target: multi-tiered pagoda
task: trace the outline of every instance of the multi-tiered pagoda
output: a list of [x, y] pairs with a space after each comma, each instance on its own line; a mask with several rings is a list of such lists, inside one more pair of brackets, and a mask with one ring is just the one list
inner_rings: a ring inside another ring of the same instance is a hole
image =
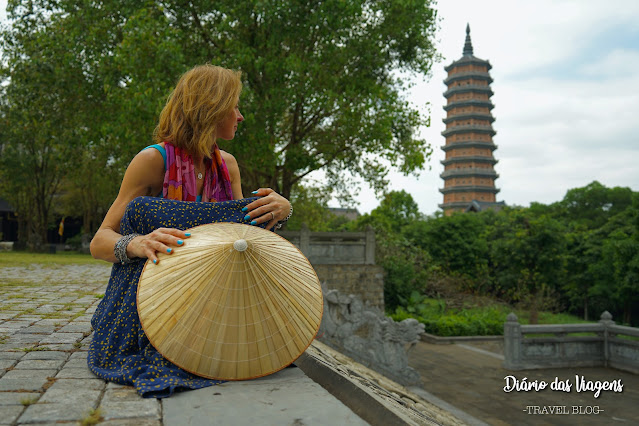
[[490, 62], [474, 57], [468, 24], [462, 58], [445, 67], [448, 75], [444, 82], [448, 88], [444, 94], [447, 103], [443, 108], [448, 113], [444, 121], [446, 128], [442, 133], [447, 141], [442, 148], [445, 153], [444, 171], [440, 176], [444, 179], [444, 188], [440, 190], [444, 197], [444, 203], [439, 205], [447, 216], [456, 211], [480, 210], [504, 206], [504, 201], [496, 203], [496, 194], [500, 191], [494, 186], [498, 175], [493, 168], [497, 161], [493, 156], [493, 152], [497, 147], [493, 142], [492, 138], [496, 133], [491, 126], [494, 121], [491, 111], [494, 107], [490, 99], [493, 94], [490, 85], [493, 81], [489, 73], [491, 68]]

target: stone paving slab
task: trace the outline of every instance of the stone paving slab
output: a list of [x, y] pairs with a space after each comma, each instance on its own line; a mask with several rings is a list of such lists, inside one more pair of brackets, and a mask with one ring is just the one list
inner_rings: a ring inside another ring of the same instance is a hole
[[71, 369], [80, 368], [87, 369], [87, 359], [85, 358], [75, 358], [73, 359], [69, 359], [64, 366], [65, 369]]
[[56, 319], [42, 319], [36, 322], [36, 325], [51, 325], [56, 327], [60, 327], [66, 325], [69, 321], [65, 319], [60, 319], [54, 318]]
[[[93, 312], [92, 311], [90, 315], [83, 315], [78, 317], [73, 321], [78, 322], [90, 322], [92, 317]], [[88, 313], [88, 310], [87, 311]]]
[[[34, 334], [49, 334], [55, 331], [56, 327], [55, 326], [41, 325], [34, 325], [27, 327], [23, 328], [18, 331], [18, 334], [27, 334], [25, 333]], [[39, 319], [34, 320], [39, 322]]]
[[78, 347], [79, 343], [80, 342], [78, 342], [71, 344], [72, 343], [58, 344], [45, 344], [43, 343], [44, 346], [39, 346], [41, 347], [45, 347], [47, 350], [52, 351], [64, 351], [69, 352], [80, 348]]
[[25, 354], [22, 358], [22, 360], [66, 360], [69, 356], [68, 352], [56, 351], [34, 351]]
[[21, 352], [7, 351], [0, 351], [0, 359], [6, 359], [17, 360], [23, 357], [25, 354]]
[[8, 359], [0, 359], [0, 369], [4, 369], [5, 370], [10, 368], [16, 365], [16, 360]]
[[88, 400], [76, 401], [72, 403], [65, 402], [53, 403], [37, 403], [29, 406], [19, 418], [19, 424], [23, 424], [47, 422], [74, 421], [78, 421], [86, 417], [95, 407], [95, 402]]
[[162, 420], [144, 419], [115, 419], [111, 420], [102, 421], [98, 424], [101, 426], [162, 426]]
[[55, 375], [56, 379], [61, 379], [65, 378], [70, 379], [70, 378], [79, 379], [91, 379], [96, 377], [88, 368], [85, 362], [84, 367], [78, 368], [70, 368], [65, 366], [62, 370], [60, 370], [56, 376]]
[[19, 333], [14, 334], [7, 340], [6, 344], [17, 344], [28, 345], [32, 343], [37, 343], [49, 336], [45, 335], [29, 334], [23, 334]]
[[100, 405], [100, 409], [105, 420], [123, 419], [130, 418], [148, 418], [152, 420], [160, 420], [161, 412], [161, 404], [159, 400], [153, 399], [144, 399], [139, 396], [133, 387], [120, 387], [116, 388], [110, 387], [105, 393]]
[[77, 322], [73, 322], [68, 324], [58, 330], [58, 332], [63, 333], [90, 333], [92, 329], [89, 322]]
[[52, 334], [51, 334], [41, 340], [40, 343], [45, 344], [71, 344], [75, 343], [79, 341], [84, 337], [83, 333], [63, 333], [57, 332]]
[[34, 369], [39, 370], [60, 369], [64, 364], [66, 360], [42, 360], [38, 359], [26, 360], [23, 359], [15, 365], [14, 369], [19, 370], [25, 369], [28, 370], [32, 370]]
[[2, 323], [2, 328], [5, 329], [16, 329], [25, 328], [32, 324], [32, 321], [26, 320], [10, 320]]
[[61, 390], [72, 391], [77, 389], [82, 390], [86, 390], [103, 391], [106, 387], [107, 383], [103, 380], [97, 378], [85, 379], [79, 379], [74, 378], [70, 379], [56, 379], [55, 381], [48, 390]]
[[21, 405], [14, 405], [12, 406], [0, 406], [0, 424], [5, 424], [9, 425], [13, 424], [16, 420], [22, 413], [24, 411], [24, 407]]
[[88, 352], [84, 351], [80, 351], [71, 353], [69, 359], [71, 360], [78, 359], [82, 359], [86, 360], [88, 357]]
[[[20, 318], [22, 320], [33, 321], [31, 322], [39, 321], [43, 319], [43, 317], [39, 315], [20, 315], [19, 319]], [[23, 304], [19, 306], [22, 308], [24, 308]]]
[[0, 381], [6, 379], [13, 379], [36, 378], [41, 378], [54, 377], [58, 371], [54, 369], [25, 369], [21, 370], [17, 369], [13, 369], [15, 370], [8, 371], [5, 375]]
[[38, 401], [40, 403], [60, 403], [77, 404], [81, 405], [86, 403], [90, 403], [91, 407], [95, 406], [100, 399], [102, 392], [98, 390], [76, 389], [53, 388], [49, 388]]
[[37, 401], [40, 397], [42, 393], [36, 392], [0, 392], [0, 406], [11, 405], [18, 405], [22, 406], [25, 401], [32, 402]]
[[42, 391], [44, 386], [49, 380], [46, 378], [38, 377], [16, 378], [6, 378], [6, 373], [0, 380], [0, 391]]

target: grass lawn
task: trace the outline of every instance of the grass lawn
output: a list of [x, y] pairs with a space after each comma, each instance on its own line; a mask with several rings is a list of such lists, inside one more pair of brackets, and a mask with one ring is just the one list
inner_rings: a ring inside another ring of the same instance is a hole
[[82, 254], [75, 252], [60, 252], [55, 254], [43, 253], [35, 253], [19, 251], [9, 251], [7, 252], [0, 252], [0, 267], [20, 266], [32, 264], [60, 265], [75, 264], [80, 264], [105, 263], [102, 261], [94, 259], [88, 254]]

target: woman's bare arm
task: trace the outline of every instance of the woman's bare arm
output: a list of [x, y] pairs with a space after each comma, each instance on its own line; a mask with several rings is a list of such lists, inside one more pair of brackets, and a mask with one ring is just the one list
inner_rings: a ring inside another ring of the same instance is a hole
[[[90, 249], [93, 257], [111, 262], [119, 262], [114, 253], [115, 244], [121, 236], [119, 226], [127, 205], [130, 201], [139, 196], [156, 196], [162, 189], [164, 177], [164, 159], [157, 149], [146, 149], [137, 154], [132, 160], [125, 173], [118, 196], [107, 213], [100, 227], [91, 242]], [[179, 246], [178, 240], [186, 238], [185, 232], [175, 229], [161, 228], [150, 234], [134, 238], [127, 247], [127, 257], [132, 258], [149, 258], [157, 261], [156, 252], [161, 251], [165, 252], [172, 246]]]
[[234, 156], [224, 151], [220, 151], [228, 169], [231, 180], [231, 185], [233, 193], [233, 199], [237, 200], [244, 198], [242, 193], [241, 180], [239, 168], [237, 161]]

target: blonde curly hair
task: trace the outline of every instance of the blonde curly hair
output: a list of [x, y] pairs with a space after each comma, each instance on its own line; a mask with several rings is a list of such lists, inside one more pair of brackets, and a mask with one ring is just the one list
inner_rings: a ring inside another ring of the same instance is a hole
[[211, 158], [211, 150], [216, 141], [215, 135], [217, 127], [223, 119], [236, 107], [238, 98], [242, 89], [241, 72], [209, 64], [197, 66], [183, 74], [176, 85], [160, 115], [159, 123], [154, 132], [154, 139], [156, 143], [169, 142], [176, 146], [186, 150], [190, 155], [205, 158]]

